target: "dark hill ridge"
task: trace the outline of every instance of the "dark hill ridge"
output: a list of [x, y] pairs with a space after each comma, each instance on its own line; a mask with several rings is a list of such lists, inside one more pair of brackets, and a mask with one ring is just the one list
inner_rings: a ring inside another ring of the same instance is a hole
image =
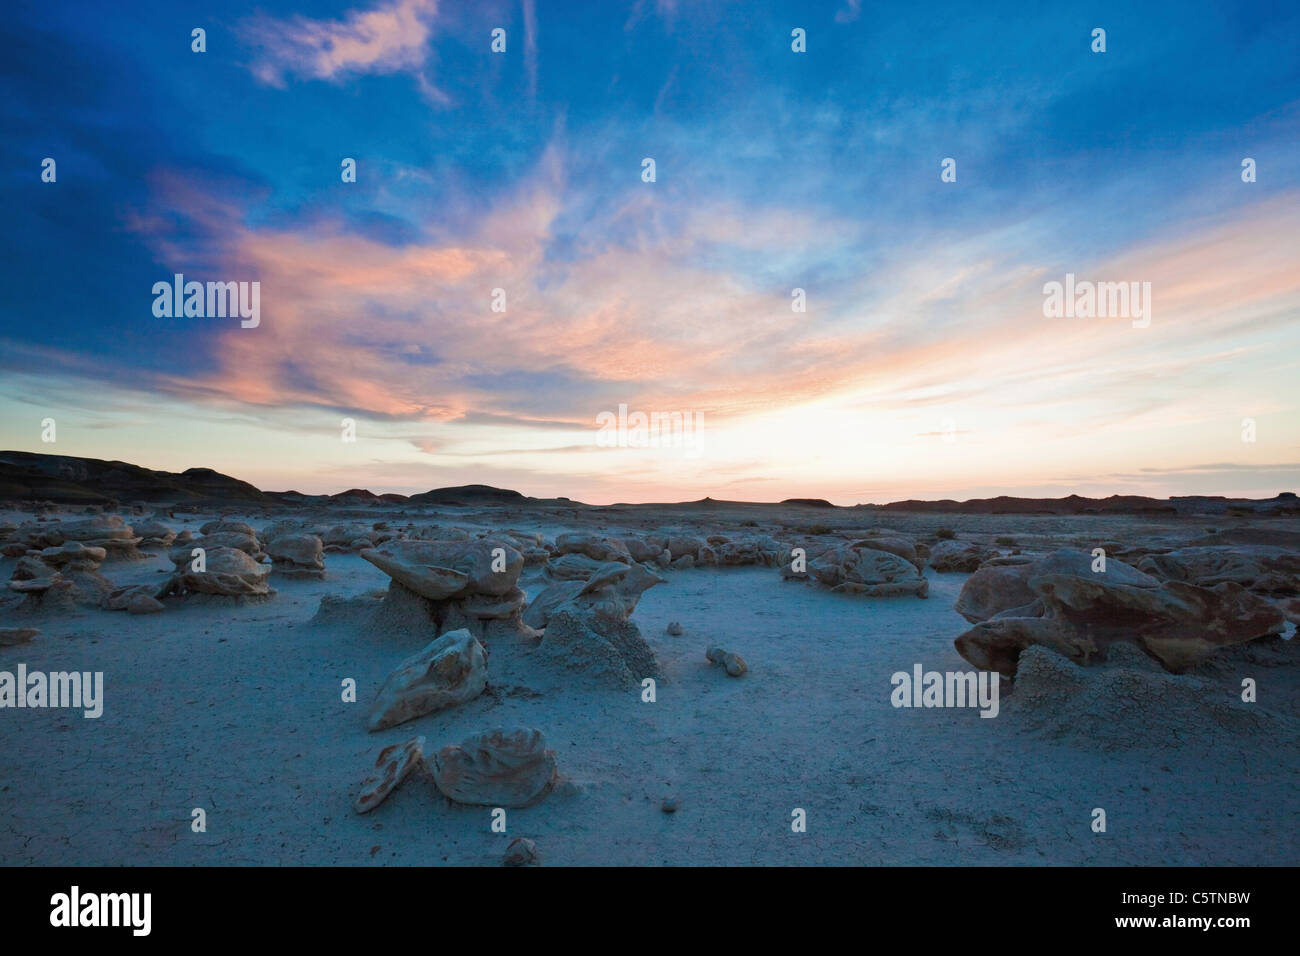
[[207, 468], [191, 468], [180, 474], [153, 470], [123, 462], [68, 456], [6, 451], [0, 453], [0, 498], [48, 500], [63, 503], [103, 503], [109, 500], [159, 502], [217, 498], [221, 500], [263, 502], [271, 500], [255, 486]]
[[[593, 507], [566, 498], [533, 499], [516, 491], [478, 484], [439, 488], [411, 496], [355, 488], [332, 495], [307, 495], [295, 491], [263, 492], [253, 485], [208, 468], [190, 468], [180, 474], [153, 470], [120, 461], [0, 450], [0, 500], [46, 500], [64, 504], [128, 503], [133, 501], [180, 503], [196, 501], [245, 502], [266, 505], [357, 505], [400, 504], [487, 507], [530, 503], [537, 506]], [[927, 501], [909, 500], [880, 505], [866, 504], [842, 507], [818, 498], [790, 498], [778, 504], [738, 502], [706, 498], [693, 502], [615, 505], [610, 508], [653, 508], [702, 509], [808, 507], [842, 512], [865, 511], [1002, 515], [1205, 515], [1241, 513], [1300, 516], [1300, 501], [1294, 492], [1284, 492], [1271, 499], [1235, 499], [1218, 496], [1182, 496], [1165, 499], [1128, 495], [1092, 498], [1072, 494], [1062, 498], [1023, 498], [1004, 496], [984, 499]]]
[[1153, 514], [1175, 514], [1178, 510], [1172, 501], [1140, 496], [1127, 496], [1115, 495], [1102, 499], [1089, 498], [1077, 495], [1070, 495], [1063, 498], [1051, 499], [1022, 498], [1007, 496], [963, 501], [945, 500], [930, 502], [912, 500], [882, 505], [882, 509], [892, 511], [941, 512], [984, 514], [1079, 514], [1094, 513]]

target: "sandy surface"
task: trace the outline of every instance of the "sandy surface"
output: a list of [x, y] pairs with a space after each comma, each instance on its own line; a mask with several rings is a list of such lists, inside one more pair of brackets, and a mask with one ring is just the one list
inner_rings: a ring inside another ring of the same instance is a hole
[[[490, 647], [489, 692], [466, 705], [371, 735], [363, 722], [374, 693], [393, 666], [432, 637], [369, 630], [362, 612], [345, 607], [315, 619], [322, 595], [356, 596], [387, 586], [387, 576], [355, 554], [329, 554], [324, 581], [271, 577], [278, 594], [261, 605], [169, 598], [166, 612], [145, 617], [90, 609], [31, 621], [43, 631], [30, 645], [0, 648], [0, 669], [104, 671], [106, 703], [100, 720], [57, 709], [0, 712], [0, 861], [6, 864], [497, 864], [513, 836], [534, 838], [546, 864], [1297, 864], [1300, 744], [1293, 733], [1300, 690], [1294, 642], [1265, 667], [1247, 657], [1218, 663], [1195, 679], [1232, 701], [1244, 674], [1260, 676], [1261, 696], [1287, 694], [1289, 702], [1268, 733], [1231, 733], [1211, 721], [1137, 727], [1081, 726], [1069, 734], [1046, 734], [1006, 695], [997, 719], [981, 719], [976, 710], [892, 708], [890, 674], [913, 668], [968, 671], [951, 641], [969, 625], [951, 608], [966, 576], [932, 572], [930, 598], [865, 599], [827, 594], [766, 567], [666, 572], [667, 583], [646, 591], [633, 617], [664, 667], [656, 701], [534, 665], [528, 646]], [[380, 747], [424, 734], [431, 750], [493, 726], [540, 728], [555, 751], [565, 783], [538, 806], [508, 812], [508, 833], [492, 833], [489, 809], [454, 805], [437, 794], [429, 778], [414, 777], [369, 815], [354, 814], [351, 804]], [[890, 515], [887, 524], [920, 535], [941, 524], [1069, 542], [1128, 534], [1203, 534], [1200, 524], [1172, 530], [1133, 519], [951, 517]], [[100, 568], [117, 584], [158, 579], [170, 563], [159, 557]], [[751, 673], [735, 680], [705, 662], [704, 650], [715, 642], [746, 657]], [[514, 513], [482, 526], [564, 530], [557, 517]], [[614, 516], [612, 531], [666, 518]], [[357, 680], [358, 703], [342, 702], [340, 681]], [[191, 809], [207, 811], [207, 833], [191, 832]], [[807, 833], [791, 832], [792, 809], [807, 810]], [[196, 529], [209, 515], [177, 516], [173, 527]], [[1089, 829], [1096, 806], [1107, 812], [1106, 834]], [[523, 582], [531, 597], [543, 584], [530, 569]], [[1119, 749], [1104, 743], [1117, 728], [1130, 742]], [[660, 811], [666, 795], [680, 800], [675, 815]], [[664, 633], [674, 619], [686, 629], [680, 638]]]

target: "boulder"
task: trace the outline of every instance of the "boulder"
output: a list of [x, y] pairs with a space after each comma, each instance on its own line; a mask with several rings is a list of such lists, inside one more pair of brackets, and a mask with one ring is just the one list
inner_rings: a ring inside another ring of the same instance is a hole
[[557, 557], [553, 557], [548, 561], [546, 566], [548, 574], [554, 579], [562, 581], [569, 580], [586, 581], [598, 568], [602, 567], [602, 562], [581, 554], [572, 553]]
[[960, 635], [954, 644], [963, 657], [980, 668], [1014, 676], [1021, 651], [1032, 645], [1043, 645], [1082, 665], [1105, 659], [1110, 644], [1124, 641], [1136, 643], [1174, 673], [1184, 670], [1220, 648], [1281, 632], [1286, 618], [1275, 605], [1229, 581], [1208, 589], [1173, 581], [1153, 587], [1151, 578], [1118, 562], [1108, 562], [1105, 574], [1079, 570], [1081, 552], [1049, 556], [1049, 560], [1037, 564], [1027, 583], [1035, 601], [1024, 610], [1005, 610]]
[[536, 729], [502, 730], [498, 729], [469, 738], [459, 745], [443, 747], [432, 759], [430, 767], [435, 784], [440, 792], [457, 803], [492, 807], [521, 808], [537, 803], [553, 789], [558, 774], [554, 752], [547, 749], [544, 735]]
[[901, 537], [883, 536], [869, 536], [853, 542], [849, 545], [852, 549], [862, 547], [883, 551], [897, 555], [915, 566], [918, 572], [923, 571], [924, 563], [917, 553], [915, 545], [910, 541]]
[[398, 744], [389, 745], [383, 748], [376, 759], [373, 772], [363, 781], [360, 793], [353, 804], [356, 813], [363, 814], [376, 808], [418, 767], [422, 765], [426, 740], [422, 735]]
[[[981, 567], [964, 583], [954, 608], [972, 623], [978, 623], [1032, 604], [1038, 597], [1029, 584], [1031, 578], [1044, 574], [1063, 574], [1091, 578], [1101, 574], [1108, 583], [1151, 589], [1160, 585], [1158, 580], [1117, 559], [1106, 560], [1105, 571], [1092, 571], [1095, 561], [1091, 554], [1074, 549], [1062, 549], [1023, 564], [1005, 565], [988, 563]], [[1015, 616], [1037, 616], [1028, 614]]]
[[141, 546], [147, 548], [165, 548], [171, 545], [176, 539], [176, 532], [156, 518], [133, 522], [132, 528], [135, 534], [141, 537]]
[[1190, 583], [1203, 587], [1213, 587], [1220, 583], [1232, 582], [1260, 594], [1291, 595], [1300, 593], [1300, 554], [1281, 547], [1264, 545], [1235, 545], [1224, 547], [1187, 547], [1161, 554], [1148, 555], [1139, 562], [1140, 569], [1160, 579]]
[[694, 558], [698, 555], [699, 551], [706, 546], [706, 542], [697, 536], [680, 533], [673, 533], [666, 536], [664, 546], [670, 553], [674, 561], [686, 556]]
[[893, 553], [854, 544], [830, 548], [808, 562], [808, 574], [822, 585], [838, 592], [884, 597], [888, 596], [911, 595], [924, 598], [928, 595], [928, 582], [911, 562]]
[[188, 563], [180, 565], [168, 583], [165, 593], [193, 593], [222, 596], [243, 597], [258, 597], [272, 594], [267, 581], [272, 568], [256, 561], [245, 551], [227, 546], [206, 550], [204, 571], [195, 570], [194, 561], [187, 556]]
[[42, 562], [57, 570], [90, 571], [97, 570], [106, 558], [107, 552], [105, 548], [94, 546], [87, 546], [77, 541], [69, 541], [59, 546], [43, 549], [38, 556]]
[[323, 544], [320, 538], [312, 534], [300, 533], [283, 533], [267, 542], [266, 551], [276, 572], [293, 576], [322, 577], [324, 572], [324, 559]]
[[[713, 563], [719, 566], [752, 566], [775, 567], [780, 564], [783, 547], [776, 539], [765, 536], [748, 536], [712, 544], [699, 552], [705, 556], [706, 563]], [[707, 560], [710, 552], [713, 560]]]
[[257, 538], [258, 536], [256, 530], [246, 522], [225, 518], [208, 521], [200, 527], [200, 535], [207, 535], [221, 533], [232, 533]]
[[[362, 557], [414, 592], [431, 600], [444, 600], [470, 593], [504, 595], [515, 591], [523, 563], [523, 555], [508, 545], [484, 539], [472, 542], [395, 540], [362, 552]], [[493, 550], [501, 549], [498, 559], [494, 559]]]
[[[169, 582], [165, 582], [161, 585], [132, 585], [114, 588], [105, 597], [101, 606], [108, 610], [129, 610], [132, 603], [140, 596], [155, 601], [169, 591]], [[145, 603], [140, 603], [139, 607], [146, 607]], [[161, 601], [158, 608], [162, 609]]]
[[209, 552], [220, 549], [231, 549], [238, 550], [248, 555], [256, 562], [260, 562], [265, 556], [258, 537], [236, 531], [218, 531], [183, 541], [178, 535], [168, 553], [168, 557], [179, 570], [191, 563], [194, 557], [194, 549], [199, 548]]
[[961, 542], [953, 540], [941, 540], [930, 549], [929, 566], [938, 572], [974, 573], [984, 561], [997, 556], [998, 552], [973, 543]]
[[48, 545], [56, 545], [74, 541], [89, 547], [105, 549], [107, 558], [132, 560], [143, 558], [137, 547], [141, 540], [120, 516], [98, 514], [92, 516], [59, 523], [54, 529], [47, 529]]
[[394, 726], [427, 714], [469, 701], [483, 692], [487, 683], [486, 651], [467, 629], [459, 629], [445, 634], [402, 662], [387, 678], [378, 693], [368, 719], [368, 729], [372, 732]]
[[555, 553], [561, 556], [569, 554], [580, 554], [602, 563], [615, 561], [629, 564], [633, 559], [626, 544], [621, 540], [583, 532], [569, 532], [558, 535], [555, 540]]

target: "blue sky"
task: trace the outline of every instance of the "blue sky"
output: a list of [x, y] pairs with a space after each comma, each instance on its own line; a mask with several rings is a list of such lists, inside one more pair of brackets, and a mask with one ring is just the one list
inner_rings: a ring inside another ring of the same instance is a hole
[[[471, 3], [360, 0], [350, 3], [16, 4], [3, 25], [3, 202], [9, 216], [0, 307], [0, 446], [125, 460], [172, 470], [204, 464], [272, 488], [414, 490], [473, 480], [593, 501], [822, 496], [841, 502], [1009, 493], [1271, 494], [1300, 486], [1300, 269], [1300, 13], [1295, 4], [1089, 4]], [[263, 321], [255, 330], [221, 318], [155, 318], [150, 287], [177, 272], [197, 280], [260, 281]], [[1152, 323], [1043, 317], [1041, 286], [1070, 272], [1095, 280], [1152, 282]], [[699, 415], [698, 452], [598, 444], [596, 417], [617, 407]], [[44, 417], [59, 422], [55, 446], [40, 441]], [[357, 159], [357, 182], [340, 182], [342, 158]], [[957, 159], [957, 182], [940, 182], [943, 158]], [[56, 158], [57, 182], [41, 182], [42, 158]], [[808, 311], [791, 312], [791, 289], [805, 289]], [[191, 52], [192, 28], [206, 29], [206, 53]], [[1242, 158], [1256, 160], [1257, 182], [1241, 182]], [[357, 442], [340, 441], [342, 418], [356, 421]], [[807, 53], [791, 51], [793, 28], [807, 31]], [[1106, 29], [1106, 53], [1090, 50], [1093, 28]], [[506, 290], [506, 313], [489, 310], [494, 288]], [[641, 181], [642, 158], [655, 158], [656, 182]], [[506, 30], [506, 52], [489, 50], [495, 27]]]

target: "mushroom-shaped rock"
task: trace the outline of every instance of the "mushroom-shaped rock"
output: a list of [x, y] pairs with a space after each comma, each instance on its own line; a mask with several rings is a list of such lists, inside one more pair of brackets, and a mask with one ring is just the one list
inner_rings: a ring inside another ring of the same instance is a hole
[[68, 541], [59, 546], [43, 549], [40, 553], [40, 560], [51, 567], [62, 570], [94, 571], [101, 565], [107, 556], [107, 551], [104, 547], [87, 546], [78, 541]]
[[104, 548], [110, 558], [138, 559], [142, 557], [136, 547], [141, 540], [120, 516], [99, 514], [71, 521], [61, 522], [57, 527], [46, 532], [48, 544], [55, 545], [70, 541], [77, 541], [89, 547]]
[[527, 807], [543, 799], [556, 784], [557, 768], [554, 752], [547, 749], [544, 735], [538, 729], [495, 730], [474, 736], [457, 745], [444, 747], [432, 758], [430, 769], [438, 790], [453, 801], [464, 804], [511, 808]]
[[362, 551], [362, 557], [414, 592], [432, 600], [444, 600], [466, 592], [506, 596], [515, 589], [523, 566], [523, 555], [513, 547], [487, 539], [476, 541], [391, 541], [378, 548]]
[[156, 519], [148, 519], [134, 522], [132, 526], [134, 533], [141, 537], [141, 546], [146, 547], [164, 548], [169, 546], [175, 541], [176, 532], [162, 522]]
[[486, 652], [478, 640], [464, 628], [443, 635], [416, 654], [406, 659], [389, 675], [378, 693], [368, 719], [368, 730], [377, 731], [471, 700], [483, 692], [487, 682]]

